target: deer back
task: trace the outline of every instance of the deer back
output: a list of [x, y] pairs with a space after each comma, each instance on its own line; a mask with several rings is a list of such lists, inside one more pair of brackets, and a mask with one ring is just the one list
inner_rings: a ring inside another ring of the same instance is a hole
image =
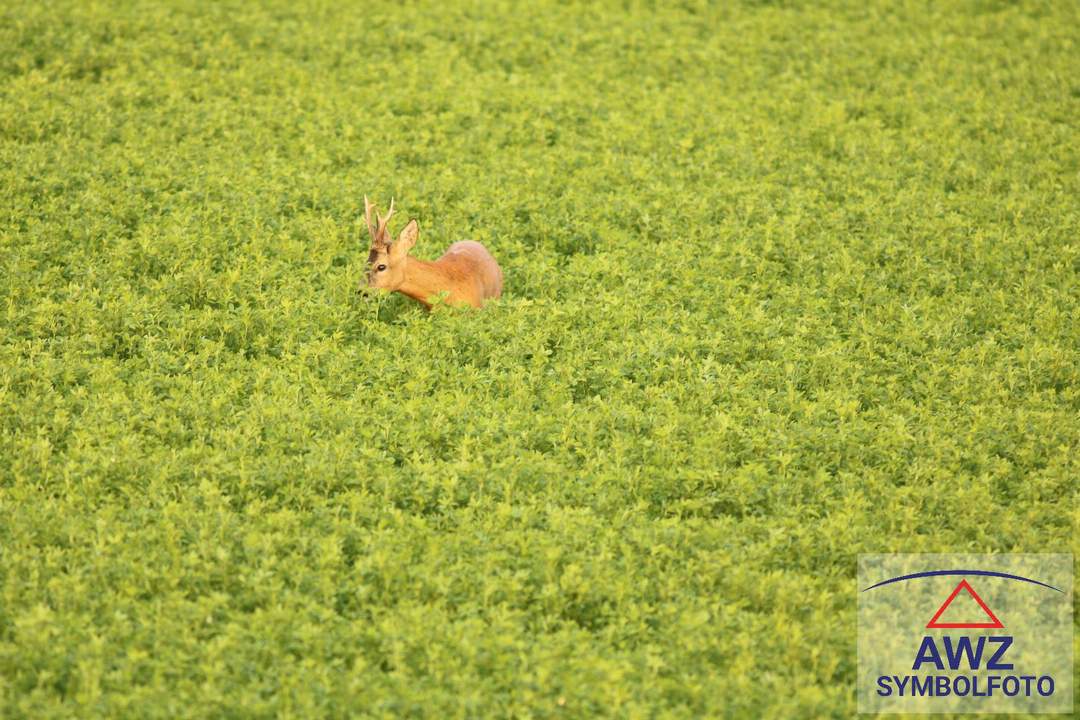
[[490, 298], [498, 298], [501, 294], [503, 282], [502, 271], [495, 259], [481, 243], [473, 241], [462, 241], [452, 244], [436, 262], [463, 288], [469, 287], [470, 304], [477, 305]]

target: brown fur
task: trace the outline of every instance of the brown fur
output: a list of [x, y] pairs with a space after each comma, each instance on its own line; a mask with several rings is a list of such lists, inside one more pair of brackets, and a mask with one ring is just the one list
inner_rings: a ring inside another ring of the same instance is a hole
[[368, 260], [367, 287], [399, 292], [420, 302], [429, 309], [437, 298], [444, 294], [447, 304], [481, 307], [484, 301], [501, 295], [503, 280], [500, 267], [484, 246], [475, 241], [464, 241], [453, 243], [440, 258], [434, 261], [424, 261], [408, 256], [418, 237], [419, 227], [416, 220], [410, 220], [395, 242], [390, 243], [386, 226], [393, 211], [393, 203], [386, 218], [378, 217], [378, 224], [371, 222], [371, 211], [374, 207], [365, 199], [367, 220], [372, 239]]

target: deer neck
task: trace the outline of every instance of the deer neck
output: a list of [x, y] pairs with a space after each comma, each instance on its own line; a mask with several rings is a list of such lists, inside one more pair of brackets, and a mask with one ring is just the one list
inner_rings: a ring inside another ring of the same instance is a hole
[[430, 299], [442, 292], [452, 290], [452, 282], [445, 270], [436, 263], [407, 257], [404, 270], [404, 281], [397, 291], [420, 302], [427, 307], [431, 307]]

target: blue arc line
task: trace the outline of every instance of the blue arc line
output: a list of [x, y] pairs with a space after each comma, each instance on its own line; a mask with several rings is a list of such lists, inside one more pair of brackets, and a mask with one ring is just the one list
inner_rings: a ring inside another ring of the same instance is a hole
[[885, 580], [868, 587], [860, 592], [865, 592], [892, 583], [914, 579], [935, 576], [968, 575], [998, 577], [1030, 583], [1051, 589], [1063, 594], [1060, 589], [1046, 583], [1016, 575], [993, 571], [977, 570], [936, 570], [915, 573], [896, 577]]

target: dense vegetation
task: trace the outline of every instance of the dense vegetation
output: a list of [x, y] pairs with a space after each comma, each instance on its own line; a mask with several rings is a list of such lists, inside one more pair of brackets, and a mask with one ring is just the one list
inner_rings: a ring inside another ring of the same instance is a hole
[[[848, 716], [854, 712], [856, 554], [897, 551], [1077, 551], [1080, 381], [1080, 4], [1068, 2], [844, 3], [594, 3], [55, 2], [13, 1], [0, 8], [0, 717], [190, 716], [567, 717]], [[504, 298], [480, 312], [425, 311], [407, 298], [357, 295], [366, 257], [360, 220], [364, 192], [422, 223], [416, 255], [435, 258], [453, 240], [475, 238], [490, 247], [507, 275]]]

